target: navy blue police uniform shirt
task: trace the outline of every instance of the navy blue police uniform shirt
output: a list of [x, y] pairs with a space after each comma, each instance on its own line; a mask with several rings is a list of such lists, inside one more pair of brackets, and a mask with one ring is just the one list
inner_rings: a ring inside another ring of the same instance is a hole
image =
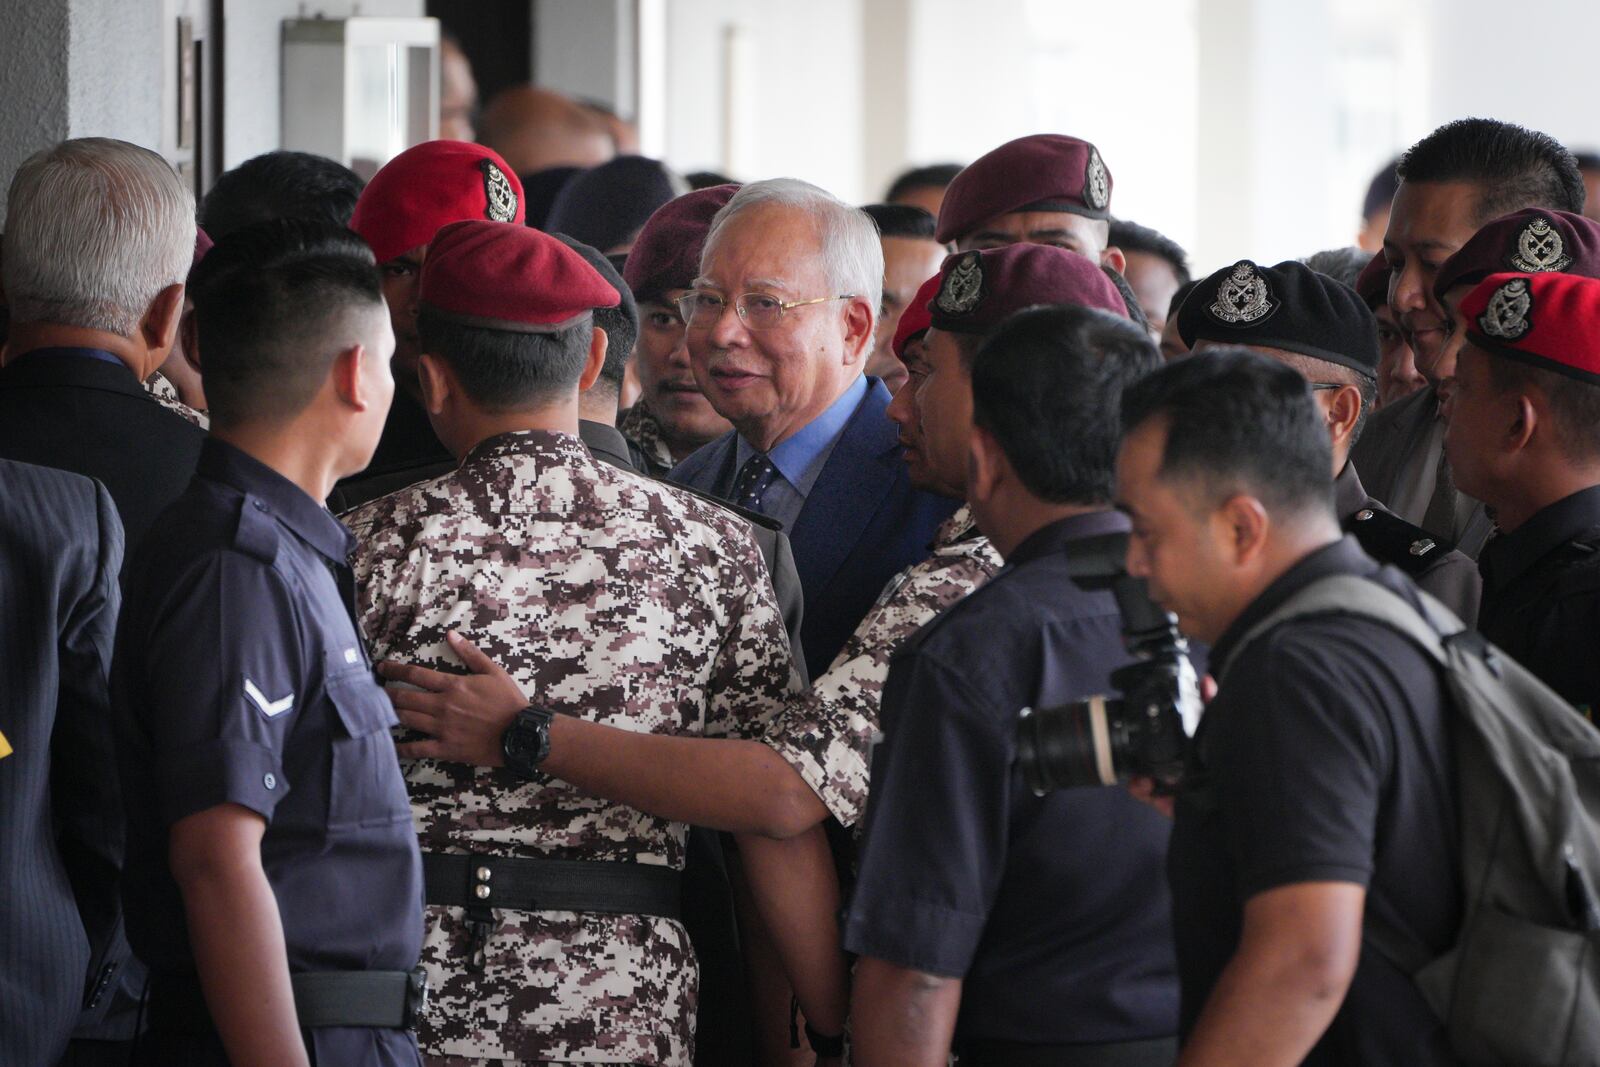
[[1126, 517], [1108, 512], [1070, 518], [1044, 527], [1019, 546], [991, 581], [906, 640], [891, 659], [882, 705], [884, 740], [875, 751], [858, 878], [844, 937], [848, 950], [926, 973], [964, 978], [956, 1038], [1039, 1043], [1113, 1043], [1168, 1037], [1177, 1031], [1178, 995], [1164, 862], [1170, 821], [1120, 788], [1075, 788], [1035, 798], [1015, 767], [1017, 713], [1111, 692], [1109, 672], [1129, 661], [1112, 593], [1083, 589], [1068, 576], [1075, 541], [1128, 529]]
[[[260, 858], [279, 905], [290, 972], [412, 969], [418, 960], [423, 930], [420, 855], [389, 727], [397, 720], [376, 679], [354, 619], [354, 581], [346, 560], [355, 540], [346, 528], [294, 484], [244, 453], [213, 438], [204, 444], [195, 478], [181, 497], [160, 516], [133, 567], [119, 628], [114, 681], [129, 835], [123, 895], [130, 943], [155, 975], [195, 973], [181, 896], [168, 864], [168, 830], [179, 819], [220, 805], [237, 803], [267, 820]], [[413, 1035], [401, 1030], [321, 1029], [306, 1032], [316, 1063], [417, 1063]]]
[[1478, 562], [1485, 581], [1478, 628], [1486, 637], [1594, 721], [1600, 708], [1600, 658], [1595, 655], [1595, 634], [1600, 631], [1600, 485], [1578, 491], [1542, 509], [1512, 533], [1496, 535], [1485, 547]]
[[[1453, 943], [1461, 914], [1453, 772], [1446, 699], [1438, 669], [1422, 650], [1382, 624], [1350, 616], [1320, 616], [1281, 624], [1234, 655], [1238, 640], [1297, 592], [1323, 576], [1354, 575], [1372, 579], [1416, 603], [1413, 585], [1397, 570], [1377, 564], [1349, 536], [1312, 554], [1285, 573], [1246, 609], [1212, 650], [1212, 668], [1227, 671], [1199, 726], [1176, 809], [1169, 864], [1183, 999], [1184, 1033], [1190, 1030], [1238, 944], [1246, 901], [1267, 890], [1307, 882], [1350, 882], [1367, 888], [1366, 909], [1439, 955]], [[1423, 1065], [1452, 1063], [1440, 1024], [1409, 978], [1366, 944], [1349, 992], [1329, 1029], [1304, 1063], [1314, 1065]]]

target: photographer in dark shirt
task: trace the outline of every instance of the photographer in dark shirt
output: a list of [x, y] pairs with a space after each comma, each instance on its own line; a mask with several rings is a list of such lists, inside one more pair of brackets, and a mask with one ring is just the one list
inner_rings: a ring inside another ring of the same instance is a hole
[[1397, 571], [1377, 564], [1341, 531], [1334, 509], [1329, 437], [1305, 379], [1288, 367], [1241, 349], [1219, 349], [1166, 367], [1125, 392], [1117, 498], [1133, 520], [1128, 571], [1147, 578], [1152, 598], [1177, 615], [1184, 632], [1211, 644], [1211, 671], [1221, 682], [1194, 738], [1177, 804], [1169, 861], [1182, 998], [1182, 1067], [1218, 1064], [1442, 1064], [1450, 1061], [1441, 1025], [1408, 977], [1363, 941], [1364, 923], [1378, 922], [1438, 955], [1452, 943], [1460, 914], [1452, 759], [1441, 680], [1424, 652], [1379, 623], [1351, 616], [1323, 615], [1282, 622], [1240, 648], [1241, 639], [1298, 591], [1330, 574], [1367, 577], [1415, 603], [1415, 588]]

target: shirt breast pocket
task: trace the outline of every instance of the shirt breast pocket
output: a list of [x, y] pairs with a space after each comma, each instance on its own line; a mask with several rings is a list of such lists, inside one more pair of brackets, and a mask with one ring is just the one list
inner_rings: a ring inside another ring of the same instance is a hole
[[328, 829], [337, 830], [386, 825], [410, 818], [410, 811], [389, 728], [398, 722], [388, 698], [364, 666], [330, 675], [325, 688], [338, 718], [331, 732], [331, 779], [329, 787]]

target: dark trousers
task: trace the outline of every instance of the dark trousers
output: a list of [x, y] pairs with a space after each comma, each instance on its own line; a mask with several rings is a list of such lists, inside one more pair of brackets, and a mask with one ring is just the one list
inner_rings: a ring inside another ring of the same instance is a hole
[[1039, 1045], [989, 1040], [957, 1041], [958, 1063], [961, 1067], [1170, 1067], [1177, 1059], [1178, 1041], [1174, 1037], [1122, 1043]]

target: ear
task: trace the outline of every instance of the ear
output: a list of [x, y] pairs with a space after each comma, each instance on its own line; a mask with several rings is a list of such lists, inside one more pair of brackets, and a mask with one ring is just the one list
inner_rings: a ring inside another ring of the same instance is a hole
[[1213, 524], [1220, 524], [1224, 551], [1231, 553], [1237, 565], [1246, 565], [1255, 561], [1264, 550], [1271, 527], [1270, 516], [1257, 498], [1241, 493], [1226, 500], [1213, 516]]
[[862, 297], [849, 300], [843, 312], [846, 331], [845, 342], [844, 364], [848, 366], [863, 362], [872, 349], [876, 324], [874, 310]]
[[180, 322], [183, 316], [185, 286], [180, 283], [163, 288], [151, 302], [139, 324], [140, 337], [146, 348], [153, 352], [167, 353], [176, 341]]
[[599, 378], [609, 347], [609, 336], [603, 328], [595, 327], [592, 332], [587, 359], [578, 383], [580, 393], [589, 390]]
[[198, 338], [197, 316], [191, 308], [183, 314], [180, 321], [180, 334], [182, 341], [182, 356], [197, 373], [201, 373], [201, 356]]
[[430, 414], [441, 414], [449, 398], [458, 391], [453, 372], [445, 361], [434, 355], [424, 353], [419, 356], [418, 375], [425, 410]]
[[1325, 414], [1325, 418], [1335, 450], [1346, 443], [1353, 432], [1361, 414], [1361, 392], [1356, 386], [1346, 385], [1334, 391]]
[[1125, 276], [1126, 262], [1125, 254], [1119, 247], [1109, 246], [1102, 251], [1099, 262], [1104, 266], [1108, 266]]
[[366, 411], [379, 401], [368, 379], [369, 374], [368, 365], [375, 357], [374, 353], [357, 343], [340, 351], [334, 360], [331, 373], [334, 391], [342, 402], [357, 411]]
[[970, 500], [983, 501], [991, 499], [1001, 488], [1009, 474], [1009, 462], [995, 437], [987, 429], [974, 425], [970, 439], [968, 463], [968, 496]]
[[1535, 398], [1525, 393], [1519, 393], [1512, 396], [1514, 419], [1507, 432], [1506, 444], [1508, 451], [1521, 451], [1527, 448], [1537, 432], [1543, 431], [1543, 416], [1546, 404], [1544, 397], [1539, 397], [1536, 404]]

